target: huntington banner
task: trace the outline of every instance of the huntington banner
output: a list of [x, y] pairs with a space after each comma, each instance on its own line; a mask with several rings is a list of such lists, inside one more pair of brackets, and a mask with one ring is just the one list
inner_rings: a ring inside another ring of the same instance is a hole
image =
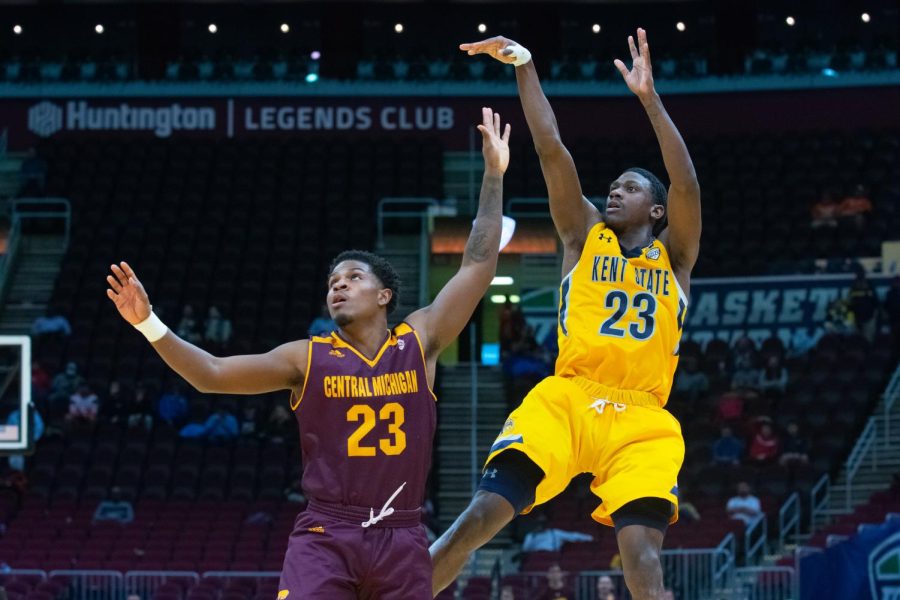
[[[481, 122], [481, 106], [491, 106], [513, 125], [515, 135], [526, 141], [528, 132], [514, 85], [501, 95], [487, 87], [483, 96], [440, 96], [366, 95], [363, 87], [356, 95], [350, 85], [341, 96], [302, 95], [265, 97], [228, 95], [227, 86], [208, 85], [209, 95], [148, 96], [125, 84], [111, 89], [83, 85], [85, 96], [50, 95], [29, 97], [18, 94], [0, 99], [0, 132], [6, 131], [10, 150], [20, 150], [44, 140], [91, 135], [168, 138], [190, 136], [217, 139], [300, 137], [318, 134], [341, 136], [387, 135], [400, 138], [417, 137], [438, 138], [446, 149], [467, 149], [478, 136], [474, 126]], [[860, 129], [900, 126], [900, 89], [886, 86], [864, 89], [833, 89], [667, 95], [666, 106], [686, 137], [768, 131], [777, 132], [827, 128]], [[617, 97], [553, 96], [552, 101], [565, 140], [652, 139], [652, 130], [638, 101], [630, 96]]]

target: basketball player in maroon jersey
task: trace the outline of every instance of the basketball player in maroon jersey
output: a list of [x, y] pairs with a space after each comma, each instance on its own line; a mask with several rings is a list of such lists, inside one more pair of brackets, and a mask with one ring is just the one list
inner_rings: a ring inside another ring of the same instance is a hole
[[144, 334], [165, 362], [199, 391], [207, 393], [256, 394], [291, 389], [291, 406], [299, 423], [304, 470], [301, 489], [309, 500], [308, 509], [299, 515], [289, 540], [277, 598], [337, 600], [363, 599], [424, 600], [432, 598], [431, 561], [421, 515], [436, 423], [435, 397], [431, 390], [438, 355], [457, 337], [488, 288], [495, 273], [501, 235], [503, 175], [509, 163], [509, 125], [501, 132], [500, 116], [485, 107], [481, 126], [485, 168], [476, 220], [466, 244], [460, 269], [428, 306], [414, 312], [392, 331], [387, 328], [387, 314], [398, 304], [398, 277], [387, 261], [364, 251], [342, 252], [332, 264], [328, 281], [327, 306], [338, 328], [328, 336], [290, 342], [261, 355], [216, 357], [176, 336], [154, 315], [147, 294], [128, 263], [112, 264], [108, 294], [123, 318]]

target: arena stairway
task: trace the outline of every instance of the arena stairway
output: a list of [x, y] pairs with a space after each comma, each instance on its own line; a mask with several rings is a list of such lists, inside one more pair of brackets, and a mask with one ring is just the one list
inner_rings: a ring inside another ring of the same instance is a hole
[[[471, 365], [459, 364], [442, 370], [438, 407], [438, 444], [434, 470], [437, 478], [437, 496], [435, 500], [441, 529], [446, 529], [467, 506], [472, 496], [474, 483], [480, 475], [480, 468], [494, 439], [498, 434], [507, 416], [508, 409], [506, 404], [502, 373], [498, 367], [477, 366], [478, 383], [477, 432], [476, 462], [478, 473], [473, 473], [471, 465], [471, 425], [472, 421], [471, 392]], [[509, 541], [508, 533], [502, 533], [495, 540], [497, 546], [506, 546]]]
[[18, 192], [20, 184], [20, 173], [21, 165], [25, 157], [24, 153], [7, 153], [0, 155], [0, 199], [12, 198]]
[[477, 196], [481, 185], [484, 163], [480, 152], [471, 151], [448, 151], [443, 153], [444, 197], [448, 199], [456, 199], [457, 203], [462, 206], [468, 203], [473, 209], [477, 204]]
[[0, 335], [28, 334], [35, 318], [45, 315], [48, 303], [52, 294], [55, 281], [65, 252], [64, 237], [51, 235], [26, 235], [21, 238], [17, 260], [13, 267], [12, 278], [4, 304], [0, 309]]
[[[866, 502], [874, 493], [886, 490], [890, 487], [894, 476], [900, 472], [900, 413], [896, 410], [900, 395], [900, 367], [896, 368], [872, 415], [873, 431], [870, 441], [866, 439], [864, 431], [830, 491], [827, 507], [821, 512], [815, 524], [816, 528], [826, 524], [833, 518], [853, 512], [856, 507]], [[858, 469], [851, 477], [855, 455], [859, 456]]]

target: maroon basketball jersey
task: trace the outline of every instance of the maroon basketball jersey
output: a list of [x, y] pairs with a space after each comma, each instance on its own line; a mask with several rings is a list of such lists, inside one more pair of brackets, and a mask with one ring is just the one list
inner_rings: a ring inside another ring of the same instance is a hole
[[303, 465], [302, 488], [308, 498], [324, 502], [379, 509], [403, 483], [407, 484], [390, 505], [398, 510], [420, 509], [424, 499], [426, 482], [431, 464], [432, 446], [436, 423], [436, 398], [428, 386], [424, 353], [417, 334], [411, 326], [401, 322], [390, 334], [374, 359], [370, 360], [335, 333], [327, 337], [310, 338], [306, 379], [298, 401], [292, 397], [292, 407], [299, 422]]

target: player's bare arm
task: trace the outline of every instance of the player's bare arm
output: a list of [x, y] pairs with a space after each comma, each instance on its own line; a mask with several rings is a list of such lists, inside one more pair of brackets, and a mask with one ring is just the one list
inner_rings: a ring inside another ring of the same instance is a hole
[[503, 177], [509, 163], [509, 149], [508, 142], [511, 129], [509, 123], [502, 129], [500, 115], [488, 108], [483, 108], [483, 119], [478, 128], [482, 135], [485, 167], [479, 200], [478, 212], [463, 254], [461, 267], [438, 294], [432, 304], [411, 314], [407, 321], [420, 332], [430, 371], [441, 351], [455, 339], [469, 320], [478, 303], [487, 291], [496, 272], [502, 225]]
[[[305, 373], [308, 344], [307, 340], [291, 342], [278, 347], [265, 354], [224, 357], [216, 357], [179, 337], [170, 330], [151, 344], [163, 360], [175, 371], [199, 391], [204, 393], [257, 394], [293, 388], [302, 384]], [[107, 294], [123, 318], [133, 326], [145, 322], [151, 315], [152, 307], [147, 293], [134, 271], [128, 263], [124, 262], [111, 265], [112, 274], [107, 276], [108, 289]]]
[[700, 188], [692, 161], [684, 140], [663, 105], [654, 85], [649, 46], [645, 30], [638, 28], [637, 33], [637, 47], [633, 37], [629, 35], [628, 42], [633, 64], [630, 71], [620, 59], [615, 59], [615, 65], [621, 73], [626, 84], [642, 103], [654, 129], [659, 144], [670, 183], [668, 195], [668, 228], [659, 236], [669, 253], [678, 282], [684, 290], [688, 292], [691, 271], [698, 257], [701, 228]]
[[[526, 119], [541, 165], [548, 191], [551, 215], [564, 247], [563, 273], [567, 273], [577, 262], [589, 231], [601, 218], [600, 211], [584, 197], [573, 159], [561, 139], [555, 115], [542, 89], [533, 61], [529, 61], [515, 68], [520, 99]], [[518, 46], [515, 41], [499, 36], [484, 41], [460, 45], [460, 49], [466, 51], [469, 55], [486, 54], [504, 63], [513, 63], [515, 59], [513, 48]]]

